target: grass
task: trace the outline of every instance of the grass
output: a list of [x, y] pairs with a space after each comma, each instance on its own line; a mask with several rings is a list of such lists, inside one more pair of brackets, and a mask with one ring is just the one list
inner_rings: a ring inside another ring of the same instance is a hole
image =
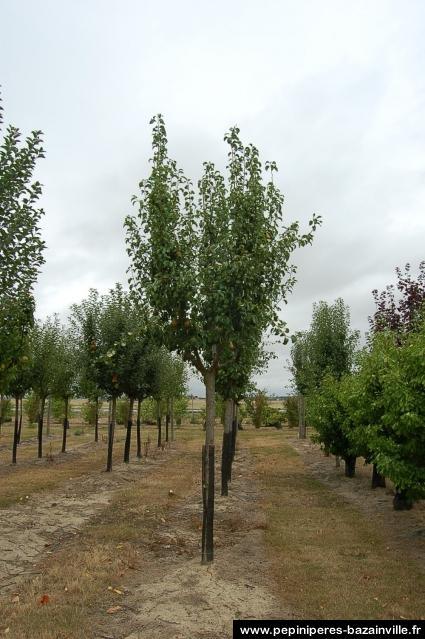
[[389, 550], [384, 531], [328, 488], [307, 474], [300, 456], [285, 443], [281, 433], [252, 431], [244, 434], [254, 455], [258, 475], [265, 489], [264, 507], [267, 517], [266, 539], [273, 566], [271, 581], [285, 606], [292, 608], [298, 618], [348, 619], [425, 618], [425, 575], [402, 549], [396, 556]]
[[[296, 618], [336, 619], [374, 619], [425, 618], [425, 576], [401, 545], [397, 556], [389, 549], [384, 530], [324, 485], [308, 474], [300, 456], [287, 444], [281, 431], [247, 429], [239, 434], [239, 447], [248, 448], [252, 456], [256, 475], [263, 489], [261, 502], [256, 506], [264, 512], [264, 535], [271, 566], [269, 587], [281, 602], [282, 609], [291, 611]], [[116, 495], [110, 505], [95, 519], [33, 569], [41, 574], [17, 588], [17, 593], [0, 598], [0, 633], [10, 627], [8, 636], [14, 639], [83, 639], [106, 634], [110, 607], [121, 605], [126, 586], [131, 587], [133, 573], [138, 572], [136, 581], [142, 579], [147, 549], [157, 544], [162, 519], [167, 520], [169, 509], [192, 489], [199, 467], [199, 447], [203, 434], [200, 429], [187, 426], [176, 430], [181, 454], [169, 455], [163, 464], [152, 468], [136, 482]], [[60, 464], [30, 464], [10, 470], [2, 479], [2, 486], [11, 499], [26, 493], [49, 489], [69, 480], [104, 467], [106, 450], [103, 444]], [[230, 533], [240, 531], [250, 520], [243, 522], [230, 515], [225, 522]], [[128, 622], [128, 612], [123, 603], [113, 618]], [[122, 440], [116, 446], [117, 461], [122, 459]], [[155, 448], [155, 429], [150, 429], [151, 451]], [[41, 605], [41, 597], [49, 595], [49, 604]], [[170, 498], [168, 489], [173, 488], [176, 497]], [[198, 530], [199, 523], [197, 519], [192, 525]]]
[[[22, 639], [91, 639], [107, 626], [109, 616], [107, 609], [119, 605], [125, 591], [123, 584], [129, 581], [134, 570], [143, 570], [143, 548], [154, 542], [157, 530], [172, 504], [189, 490], [193, 481], [193, 465], [195, 458], [197, 463], [199, 445], [191, 446], [192, 439], [200, 434], [186, 428], [181, 439], [187, 442], [187, 454], [170, 457], [164, 464], [153, 469], [129, 488], [117, 494], [110, 505], [91, 523], [72, 539], [64, 543], [61, 550], [55, 553], [38, 568], [41, 572], [34, 580], [26, 582], [11, 596], [0, 598], [0, 631], [10, 628], [6, 636]], [[41, 599], [46, 593], [50, 599], [47, 605], [41, 605]], [[175, 494], [171, 501], [168, 491], [171, 483]], [[114, 617], [127, 611], [123, 607]]]
[[[106, 462], [106, 441], [101, 438], [98, 444], [92, 443], [92, 434], [88, 442], [83, 435], [78, 436], [70, 429], [67, 448], [68, 452], [64, 454], [60, 454], [61, 444], [61, 439], [57, 440], [51, 450], [49, 440], [45, 441], [43, 449], [44, 456], [42, 460], [37, 460], [37, 442], [26, 444], [26, 448], [18, 451], [18, 462], [16, 466], [12, 466], [9, 461], [8, 466], [0, 466], [0, 479], [2, 488], [0, 495], [0, 509], [24, 500], [28, 496], [45, 491], [52, 490], [69, 480], [71, 476], [75, 479], [91, 472], [104, 470]], [[123, 445], [125, 437], [125, 429], [117, 426], [114, 443], [114, 463], [121, 462], [123, 457]], [[154, 450], [156, 431], [150, 427], [148, 431], [152, 442], [150, 450]], [[143, 441], [145, 441], [147, 428], [143, 426]], [[135, 443], [135, 433], [133, 433], [133, 455]]]

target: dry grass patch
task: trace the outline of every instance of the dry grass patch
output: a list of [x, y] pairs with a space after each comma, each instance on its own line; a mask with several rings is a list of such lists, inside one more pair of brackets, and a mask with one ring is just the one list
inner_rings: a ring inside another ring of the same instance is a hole
[[285, 604], [291, 606], [299, 618], [346, 618], [350, 619], [425, 618], [425, 605], [423, 597], [425, 590], [425, 577], [419, 566], [401, 549], [389, 548], [385, 532], [331, 490], [307, 475], [303, 462], [296, 452], [285, 444], [280, 433], [246, 433], [256, 461], [256, 471], [265, 489], [264, 495], [268, 526], [266, 536], [273, 562], [273, 575], [279, 593]]
[[[51, 555], [48, 561], [36, 567], [41, 572], [33, 581], [24, 583], [17, 592], [0, 600], [0, 632], [9, 627], [7, 635], [11, 639], [89, 639], [105, 633], [111, 616], [108, 610], [120, 606], [113, 614], [114, 620], [128, 619], [128, 610], [123, 602], [127, 587], [136, 571], [143, 572], [144, 550], [152, 544], [160, 528], [166, 523], [170, 508], [192, 488], [197, 460], [189, 453], [184, 456], [178, 455], [171, 456], [130, 487], [117, 494], [109, 506], [77, 535], [63, 545], [60, 551]], [[41, 599], [46, 593], [50, 601], [42, 606]], [[175, 492], [170, 498], [169, 488]]]
[[[2, 487], [0, 498], [0, 508], [4, 508], [21, 501], [25, 501], [26, 497], [39, 492], [53, 490], [69, 481], [94, 472], [101, 472], [106, 467], [107, 441], [83, 443], [77, 447], [72, 447], [73, 441], [70, 437], [68, 451], [64, 454], [59, 453], [52, 457], [48, 456], [49, 447], [47, 442], [44, 447], [44, 457], [40, 460], [36, 459], [36, 444], [27, 449], [16, 466], [10, 464], [0, 467], [0, 479]], [[114, 444], [114, 464], [122, 463], [125, 434], [124, 428], [119, 428], [116, 433]], [[148, 435], [153, 442], [154, 429], [144, 427], [143, 442]], [[150, 455], [156, 456], [156, 447], [151, 444]], [[134, 448], [135, 444], [133, 439], [132, 458], [135, 453]], [[184, 435], [190, 438], [190, 434]]]

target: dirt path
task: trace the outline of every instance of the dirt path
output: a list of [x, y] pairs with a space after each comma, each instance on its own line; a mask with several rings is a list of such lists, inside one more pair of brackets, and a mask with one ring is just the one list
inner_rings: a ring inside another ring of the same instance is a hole
[[253, 465], [246, 447], [239, 452], [234, 465], [234, 476], [228, 498], [216, 496], [215, 560], [212, 566], [201, 566], [200, 561], [200, 482], [195, 482], [192, 490], [170, 515], [157, 532], [153, 543], [144, 551], [143, 571], [135, 576], [123, 605], [126, 611], [105, 626], [105, 633], [99, 636], [130, 639], [159, 639], [165, 637], [176, 639], [223, 639], [232, 637], [232, 621], [236, 618], [289, 618], [291, 614], [282, 608], [271, 592], [268, 585], [271, 567], [266, 557], [264, 534], [265, 516], [260, 507], [260, 488], [252, 471]]
[[[53, 492], [32, 496], [21, 504], [0, 510], [0, 592], [5, 593], [16, 588], [19, 583], [32, 575], [40, 574], [38, 566], [43, 557], [52, 554], [65, 541], [75, 534], [98, 512], [105, 508], [116, 493], [130, 482], [134, 482], [164, 460], [164, 456], [158, 456], [139, 463], [135, 460], [131, 465], [121, 464], [115, 466], [113, 473], [95, 472], [73, 480], [71, 470], [68, 484]], [[171, 456], [175, 451], [170, 451]]]
[[371, 489], [371, 465], [367, 466], [359, 459], [356, 468], [356, 477], [347, 479], [344, 475], [344, 463], [341, 459], [341, 468], [335, 468], [335, 457], [325, 457], [318, 445], [314, 444], [308, 439], [302, 440], [298, 439], [295, 433], [290, 433], [285, 440], [300, 454], [309, 473], [346, 500], [374, 521], [377, 526], [384, 530], [388, 541], [388, 550], [400, 550], [411, 557], [425, 573], [425, 500], [418, 502], [411, 511], [395, 511], [392, 507], [392, 500], [393, 490], [390, 481], [387, 488]]

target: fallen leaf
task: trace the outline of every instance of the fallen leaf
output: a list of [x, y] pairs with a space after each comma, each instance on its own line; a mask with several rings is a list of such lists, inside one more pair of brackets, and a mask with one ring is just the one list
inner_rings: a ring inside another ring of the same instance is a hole
[[50, 602], [50, 598], [49, 595], [45, 594], [40, 598], [39, 603], [41, 605], [45, 605], [49, 603]]
[[12, 603], [19, 603], [20, 600], [19, 595], [16, 595], [11, 599]]
[[121, 606], [115, 606], [108, 608], [106, 612], [109, 614], [113, 614], [121, 610], [122, 609]]
[[116, 588], [114, 588], [113, 591], [114, 592], [121, 595], [123, 594], [123, 591], [120, 590]]

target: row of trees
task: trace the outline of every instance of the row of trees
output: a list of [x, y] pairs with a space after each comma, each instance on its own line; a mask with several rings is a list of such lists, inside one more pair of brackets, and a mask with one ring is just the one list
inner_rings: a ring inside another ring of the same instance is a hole
[[100, 296], [96, 290], [91, 290], [87, 299], [73, 306], [68, 326], [63, 326], [55, 316], [43, 322], [36, 322], [26, 337], [24, 354], [16, 364], [14, 372], [4, 390], [15, 399], [15, 421], [12, 456], [12, 462], [16, 464], [17, 448], [21, 434], [21, 421], [19, 417], [19, 402], [31, 389], [38, 399], [38, 458], [43, 456], [43, 430], [47, 397], [59, 398], [63, 403], [63, 427], [62, 452], [66, 451], [70, 401], [74, 396], [87, 397], [94, 407], [94, 439], [98, 442], [99, 405], [101, 398], [111, 398], [111, 413], [109, 422], [107, 471], [111, 471], [117, 399], [124, 394], [129, 401], [124, 461], [129, 462], [134, 408], [137, 403], [136, 433], [137, 437], [137, 456], [141, 458], [141, 402], [148, 397], [154, 397], [157, 406], [158, 432], [158, 447], [162, 442], [162, 403], [166, 405], [166, 441], [169, 441], [169, 427], [173, 428], [173, 401], [186, 391], [186, 368], [182, 360], [156, 343], [142, 311], [134, 305], [129, 296], [119, 284], [106, 295]]
[[410, 509], [414, 501], [425, 496], [425, 274], [425, 263], [421, 263], [417, 280], [412, 278], [408, 264], [404, 272], [397, 268], [398, 288], [389, 287], [379, 295], [375, 290], [376, 312], [370, 320], [371, 329], [366, 347], [357, 351], [358, 334], [350, 329], [348, 309], [340, 299], [333, 306], [322, 302], [315, 306], [310, 330], [300, 335], [292, 350], [292, 370], [297, 390], [307, 396], [307, 420], [315, 431], [313, 438], [320, 443], [325, 451], [345, 460], [347, 476], [354, 477], [356, 460], [360, 456], [373, 465], [372, 487], [384, 486], [387, 476], [395, 485], [394, 509]]
[[[210, 162], [206, 162], [196, 190], [168, 154], [164, 121], [160, 115], [153, 119], [153, 151], [151, 175], [140, 182], [140, 195], [134, 198], [138, 213], [126, 218], [127, 244], [131, 260], [129, 296], [119, 286], [102, 298], [93, 290], [85, 302], [73, 307], [68, 330], [62, 330], [54, 318], [34, 326], [32, 288], [42, 261], [43, 245], [37, 225], [42, 213], [35, 205], [41, 191], [40, 184], [30, 182], [36, 160], [43, 156], [40, 133], [35, 131], [21, 146], [17, 129], [9, 128], [2, 143], [0, 159], [0, 263], [2, 288], [0, 292], [0, 396], [8, 392], [18, 399], [30, 386], [40, 398], [38, 431], [39, 451], [42, 455], [43, 422], [46, 397], [55, 392], [65, 400], [63, 444], [66, 448], [67, 407], [76, 387], [75, 370], [79, 370], [78, 389], [95, 404], [105, 395], [112, 399], [112, 413], [109, 428], [107, 469], [111, 470], [117, 398], [124, 393], [132, 406], [146, 395], [165, 396], [171, 407], [173, 398], [183, 384], [183, 361], [192, 365], [206, 383], [206, 432], [202, 469], [203, 518], [202, 555], [204, 563], [213, 560], [214, 477], [215, 459], [214, 436], [216, 392], [225, 402], [222, 468], [222, 493], [226, 494], [235, 447], [238, 402], [244, 396], [252, 373], [268, 361], [262, 343], [268, 331], [287, 341], [288, 328], [277, 316], [281, 303], [285, 302], [295, 283], [295, 267], [289, 261], [294, 250], [311, 243], [320, 218], [313, 215], [307, 233], [301, 233], [297, 222], [286, 225], [283, 220], [283, 196], [275, 182], [277, 168], [274, 162], [261, 163], [256, 147], [242, 145], [236, 126], [224, 137], [228, 147], [228, 172], [226, 177]], [[128, 458], [132, 424], [128, 423], [125, 459]]]

